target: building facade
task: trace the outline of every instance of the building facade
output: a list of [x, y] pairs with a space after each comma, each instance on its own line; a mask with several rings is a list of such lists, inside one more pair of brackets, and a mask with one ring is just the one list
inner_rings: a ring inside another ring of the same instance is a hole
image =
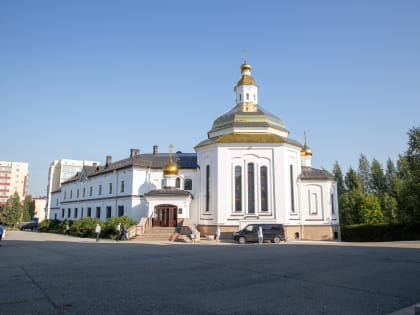
[[16, 192], [18, 193], [22, 201], [27, 196], [28, 178], [29, 175], [28, 170], [28, 163], [18, 162], [14, 162], [0, 161], [0, 205], [6, 204], [8, 199]]
[[41, 196], [43, 197], [38, 197], [32, 198], [32, 199], [34, 203], [34, 218], [32, 218], [38, 222], [41, 222], [47, 218], [46, 211], [46, 207], [47, 197], [45, 196]]
[[47, 198], [45, 207], [46, 217], [49, 217], [50, 210], [51, 204], [51, 196], [52, 192], [58, 190], [61, 186], [62, 183], [75, 175], [82, 170], [84, 166], [99, 164], [99, 163], [94, 161], [76, 160], [62, 159], [60, 160], [54, 160], [51, 164], [49, 170], [47, 192]]
[[336, 181], [329, 172], [311, 167], [312, 152], [308, 145], [289, 138], [289, 133], [281, 119], [265, 110], [258, 102], [258, 85], [251, 75], [251, 66], [245, 62], [241, 66], [241, 76], [234, 88], [236, 103], [232, 108], [214, 121], [206, 139], [195, 145], [195, 153], [171, 152], [160, 155], [156, 146], [151, 154], [140, 154], [139, 150], [131, 149], [129, 158], [114, 163], [109, 155], [104, 166], [85, 166], [82, 171], [62, 184], [62, 188], [52, 192], [50, 218], [62, 220], [91, 216], [105, 220], [113, 216], [128, 215], [139, 221], [143, 217], [156, 217], [155, 224], [163, 226], [175, 226], [187, 218], [196, 224], [202, 235], [213, 235], [218, 225], [225, 236], [249, 223], [284, 223], [287, 238], [312, 239], [335, 239], [339, 237], [338, 205]]

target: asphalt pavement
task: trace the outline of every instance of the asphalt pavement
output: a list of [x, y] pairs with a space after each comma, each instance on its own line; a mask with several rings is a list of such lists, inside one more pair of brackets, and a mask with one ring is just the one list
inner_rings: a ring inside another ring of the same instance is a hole
[[70, 236], [31, 232], [10, 231], [1, 243], [0, 252], [0, 314], [344, 314], [387, 314], [405, 311], [414, 314], [414, 305], [420, 301], [420, 242], [364, 243], [349, 243], [296, 241], [278, 244], [252, 244], [240, 245], [228, 240], [218, 244], [214, 241], [204, 240], [197, 244], [160, 242], [143, 243], [134, 241], [118, 242], [107, 240], [82, 239]]

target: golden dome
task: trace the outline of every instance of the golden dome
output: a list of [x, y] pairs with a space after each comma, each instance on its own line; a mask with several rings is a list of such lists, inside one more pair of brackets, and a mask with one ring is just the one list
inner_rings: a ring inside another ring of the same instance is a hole
[[312, 156], [312, 151], [309, 147], [305, 146], [301, 149], [301, 156]]
[[301, 156], [312, 156], [312, 150], [307, 146], [306, 135], [306, 130], [304, 133], [304, 145], [302, 149], [301, 150]]
[[174, 162], [173, 164], [172, 160], [171, 158], [168, 164], [164, 166], [163, 170], [163, 174], [166, 175], [178, 175], [178, 171], [179, 171], [178, 167]]
[[248, 64], [245, 62], [241, 65], [241, 72], [245, 71], [246, 70], [251, 71], [252, 69], [252, 67]]
[[173, 164], [172, 157], [172, 152], [173, 146], [172, 144], [169, 146], [170, 150], [170, 155], [168, 164], [164, 166], [163, 170], [163, 174], [166, 175], [178, 175], [178, 171], [179, 171], [178, 167], [174, 162]]

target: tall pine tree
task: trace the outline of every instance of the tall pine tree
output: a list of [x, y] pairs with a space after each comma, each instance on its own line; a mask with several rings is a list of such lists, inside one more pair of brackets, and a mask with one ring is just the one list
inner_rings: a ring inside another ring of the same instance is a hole
[[365, 193], [370, 193], [371, 191], [371, 187], [372, 179], [371, 175], [370, 164], [368, 160], [364, 154], [362, 152], [359, 159], [358, 174], [362, 182], [362, 186], [364, 194]]

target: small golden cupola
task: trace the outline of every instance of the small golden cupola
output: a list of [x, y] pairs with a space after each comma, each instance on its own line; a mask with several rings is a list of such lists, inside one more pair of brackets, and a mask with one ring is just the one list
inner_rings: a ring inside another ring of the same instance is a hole
[[258, 90], [259, 88], [256, 82], [251, 75], [252, 68], [246, 61], [246, 57], [245, 55], [244, 62], [241, 66], [241, 78], [237, 83], [234, 88], [236, 95], [236, 101], [237, 105], [242, 105], [242, 112], [258, 112]]
[[163, 174], [166, 175], [172, 175], [177, 176], [179, 171], [177, 164], [175, 164], [172, 160], [172, 152], [173, 146], [172, 144], [169, 146], [170, 150], [170, 155], [168, 164], [165, 165], [163, 169]]
[[302, 165], [305, 166], [311, 166], [312, 151], [307, 145], [306, 134], [306, 130], [304, 133], [304, 145], [301, 150], [300, 155], [301, 153]]

